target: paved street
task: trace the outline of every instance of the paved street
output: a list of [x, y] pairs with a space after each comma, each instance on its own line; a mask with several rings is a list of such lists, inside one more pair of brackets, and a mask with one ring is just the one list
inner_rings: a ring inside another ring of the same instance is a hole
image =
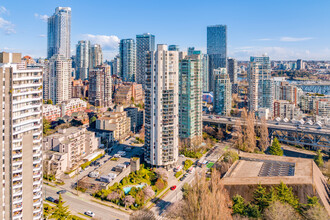
[[[185, 183], [191, 184], [196, 176], [197, 171], [197, 175], [201, 175], [206, 170], [202, 168], [197, 166], [194, 173], [193, 174], [189, 174], [185, 180], [183, 181], [176, 180], [176, 185], [173, 181], [170, 186], [174, 185], [174, 184], [178, 187], [173, 191], [170, 190], [167, 195], [163, 198], [152, 208], [151, 209], [158, 218], [163, 214], [170, 205], [179, 200], [182, 199], [183, 194], [182, 192], [182, 188]], [[205, 160], [212, 162], [216, 162], [221, 156], [224, 152], [224, 148], [225, 148], [231, 144], [229, 143], [220, 143], [215, 146], [213, 153], [210, 154], [205, 156]], [[185, 158], [188, 159], [190, 158]]]
[[[95, 213], [95, 217], [96, 217], [103, 220], [115, 220], [119, 219], [122, 220], [129, 219], [129, 215], [125, 213], [109, 207], [96, 203], [84, 198], [78, 197], [74, 195], [69, 192], [66, 193], [62, 195], [62, 197], [65, 202], [65, 205], [69, 205], [69, 209], [74, 211], [75, 212], [79, 213], [83, 213], [86, 211], [91, 211]], [[60, 190], [60, 188], [56, 188], [45, 185], [44, 186], [44, 195], [43, 193], [44, 198], [50, 196], [57, 200], [58, 196], [56, 192]]]

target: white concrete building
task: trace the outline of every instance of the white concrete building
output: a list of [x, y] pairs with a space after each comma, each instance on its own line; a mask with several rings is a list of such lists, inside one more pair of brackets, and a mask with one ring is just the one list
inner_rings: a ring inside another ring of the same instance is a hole
[[62, 115], [60, 106], [56, 105], [47, 104], [43, 104], [43, 118], [44, 116], [46, 120], [53, 121], [60, 117], [62, 116], [60, 115]]
[[0, 179], [1, 183], [0, 198], [0, 219], [9, 220], [25, 219], [29, 220], [42, 218], [43, 211], [42, 198], [42, 97], [42, 69], [30, 69], [20, 65], [21, 59], [21, 54], [15, 53], [8, 53], [2, 52], [0, 56], [1, 98], [2, 113], [1, 116], [1, 132], [2, 140], [0, 143], [2, 158], [0, 161], [1, 171]]
[[49, 73], [49, 81], [48, 85], [49, 91], [49, 97], [53, 102], [53, 104], [57, 104], [70, 99], [72, 94], [71, 89], [71, 74], [72, 64], [71, 60], [66, 58], [62, 55], [54, 55], [49, 61], [49, 65], [48, 69]]
[[179, 137], [178, 118], [178, 109], [179, 105], [178, 101], [179, 75], [179, 56], [178, 51], [168, 51], [167, 45], [157, 45], [157, 51], [147, 52], [146, 80], [145, 101], [145, 160], [150, 164], [154, 166], [168, 167], [173, 166], [177, 163], [178, 157], [178, 141]]

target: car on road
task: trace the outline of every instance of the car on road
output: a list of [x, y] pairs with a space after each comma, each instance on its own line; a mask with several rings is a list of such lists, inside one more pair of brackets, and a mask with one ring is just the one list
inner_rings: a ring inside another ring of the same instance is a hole
[[64, 190], [61, 190], [56, 193], [58, 194], [64, 194], [68, 191]]
[[172, 185], [174, 186], [170, 187], [170, 190], [175, 190], [176, 189], [176, 185]]
[[55, 203], [55, 199], [52, 197], [47, 197], [46, 199], [47, 201]]
[[87, 211], [85, 212], [84, 213], [84, 214], [90, 217], [94, 217], [95, 215], [96, 214], [91, 211]]
[[180, 181], [185, 181], [183, 180], [187, 177], [185, 176], [184, 176], [180, 178]]

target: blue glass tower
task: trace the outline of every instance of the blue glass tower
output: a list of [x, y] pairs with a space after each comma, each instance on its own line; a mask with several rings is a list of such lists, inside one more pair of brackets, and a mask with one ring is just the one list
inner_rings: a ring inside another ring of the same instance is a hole
[[221, 68], [226, 68], [227, 50], [227, 26], [225, 25], [215, 25], [213, 26], [208, 26], [207, 29], [207, 53], [209, 57], [209, 74], [211, 74], [209, 77], [209, 87], [211, 91], [214, 91], [214, 83], [212, 79], [213, 79], [213, 73], [214, 69]]

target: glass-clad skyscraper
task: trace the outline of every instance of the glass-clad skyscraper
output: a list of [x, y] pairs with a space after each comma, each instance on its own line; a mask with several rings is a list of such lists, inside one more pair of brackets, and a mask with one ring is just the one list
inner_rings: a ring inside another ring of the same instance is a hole
[[195, 146], [199, 146], [202, 141], [202, 75], [202, 60], [203, 56], [200, 52], [200, 54], [195, 54], [189, 55], [180, 61], [179, 70], [179, 131], [179, 135], [182, 140], [187, 140], [191, 145]]
[[89, 68], [90, 50], [90, 42], [88, 41], [79, 41], [76, 47], [76, 79], [81, 79], [83, 80], [88, 79]]
[[71, 8], [67, 7], [56, 7], [54, 15], [48, 18], [48, 38], [47, 55], [48, 59], [52, 57], [52, 56], [56, 54], [60, 54], [66, 57], [66, 58], [70, 58], [70, 49], [71, 27]]
[[123, 80], [123, 81], [130, 82], [135, 82], [136, 80], [136, 48], [135, 43], [133, 39], [122, 39], [120, 42], [120, 49], [119, 47], [121, 66], [121, 76]]
[[[211, 26], [207, 26], [207, 53], [209, 57], [209, 75], [210, 73], [209, 79], [213, 79], [213, 73], [214, 69], [221, 68], [226, 68], [227, 46], [227, 26], [225, 25], [215, 25]], [[213, 80], [209, 80], [209, 87], [212, 92], [214, 89], [214, 84]]]
[[146, 52], [149, 51], [154, 51], [155, 49], [155, 36], [149, 33], [145, 33], [141, 35], [136, 35], [136, 79], [137, 83], [142, 84], [144, 88], [145, 86], [145, 64]]

